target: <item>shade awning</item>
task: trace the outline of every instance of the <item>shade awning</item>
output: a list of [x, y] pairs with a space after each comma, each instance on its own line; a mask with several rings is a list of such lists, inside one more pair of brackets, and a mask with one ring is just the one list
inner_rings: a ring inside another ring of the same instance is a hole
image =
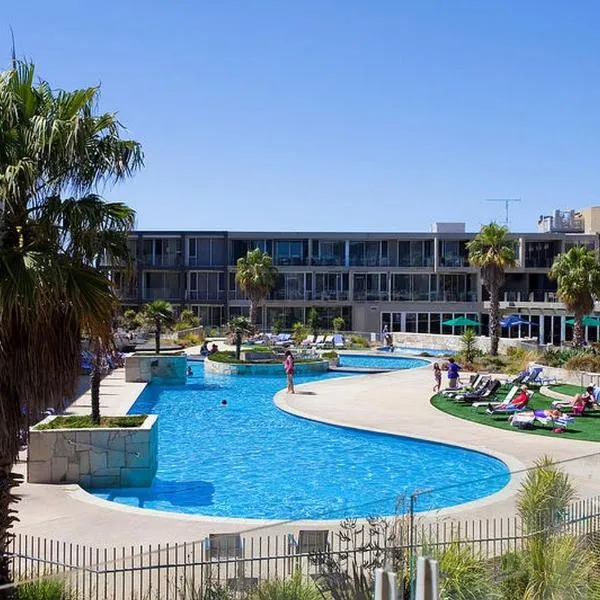
[[537, 324], [531, 322], [524, 319], [519, 315], [511, 315], [502, 319], [500, 322], [501, 327], [507, 328], [509, 327], [521, 325], [530, 325], [537, 326]]
[[[600, 326], [600, 317], [592, 316], [588, 315], [583, 318], [582, 322], [584, 326]], [[574, 318], [566, 319], [565, 323], [572, 326], [575, 322]]]
[[471, 319], [464, 317], [456, 317], [456, 318], [442, 322], [442, 325], [447, 326], [471, 326], [475, 327], [480, 325], [480, 323]]

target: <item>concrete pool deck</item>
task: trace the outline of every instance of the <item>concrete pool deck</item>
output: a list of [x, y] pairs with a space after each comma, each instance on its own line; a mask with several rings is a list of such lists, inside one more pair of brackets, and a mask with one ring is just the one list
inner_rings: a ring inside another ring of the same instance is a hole
[[[281, 409], [303, 417], [333, 424], [414, 437], [468, 447], [500, 457], [514, 470], [522, 466], [531, 466], [536, 457], [547, 454], [558, 460], [567, 460], [600, 452], [600, 445], [590, 442], [572, 441], [559, 436], [554, 437], [532, 436], [523, 432], [502, 430], [461, 420], [436, 410], [430, 403], [432, 376], [429, 368], [319, 381], [299, 386], [295, 396], [280, 392], [274, 400]], [[14, 532], [92, 545], [97, 547], [201, 540], [211, 532], [246, 531], [262, 529], [264, 536], [285, 533], [309, 524], [315, 527], [334, 526], [332, 522], [291, 522], [285, 523], [192, 516], [133, 508], [97, 499], [74, 485], [23, 484], [19, 489], [22, 500], [18, 507], [20, 520]], [[500, 492], [481, 500], [435, 512], [423, 518], [468, 519], [511, 516], [514, 512], [514, 493], [518, 485], [518, 477], [514, 477], [512, 483]], [[126, 384], [122, 368], [104, 379], [101, 388], [101, 403], [103, 414], [125, 414], [146, 384]], [[598, 455], [564, 465], [575, 481], [581, 497], [593, 496], [600, 487], [600, 460]], [[89, 396], [85, 393], [66, 412], [74, 414], [89, 414]], [[22, 462], [19, 467], [23, 473], [26, 467]]]

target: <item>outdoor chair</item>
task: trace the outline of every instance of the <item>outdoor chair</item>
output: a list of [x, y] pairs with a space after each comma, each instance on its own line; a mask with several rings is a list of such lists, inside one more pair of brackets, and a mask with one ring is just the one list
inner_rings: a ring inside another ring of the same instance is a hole
[[223, 534], [210, 534], [205, 540], [205, 548], [208, 570], [207, 577], [218, 582], [224, 581], [229, 589], [236, 591], [242, 591], [254, 588], [258, 585], [258, 579], [245, 577], [244, 544], [240, 534], [225, 533]]
[[464, 386], [460, 388], [449, 389], [443, 390], [442, 395], [445, 397], [453, 397], [459, 394], [465, 393], [468, 391], [477, 391], [490, 380], [490, 376], [485, 376], [479, 372], [475, 377], [469, 384]]
[[332, 342], [334, 349], [341, 349], [345, 348], [345, 343], [344, 336], [340, 334], [335, 334], [333, 338]]
[[510, 390], [502, 402], [496, 402], [482, 401], [474, 402], [471, 406], [477, 409], [483, 406], [486, 407], [490, 407], [490, 403], [492, 406], [498, 406], [502, 404], [509, 404], [512, 400], [520, 388], [515, 384]]
[[321, 343], [317, 343], [316, 346], [317, 348], [321, 348], [323, 349], [333, 347], [333, 337], [331, 336], [325, 336], [325, 337]]
[[290, 572], [292, 569], [292, 562], [295, 557], [296, 561], [296, 569], [303, 557], [307, 558], [309, 564], [315, 564], [318, 571], [310, 576], [317, 579], [320, 575], [320, 567], [322, 564], [322, 556], [329, 551], [329, 544], [328, 540], [329, 532], [328, 530], [315, 529], [317, 530], [300, 530], [296, 539], [292, 534], [288, 534], [288, 552], [290, 556]]
[[511, 402], [506, 402], [494, 405], [496, 406], [491, 405], [486, 412], [491, 415], [492, 414], [512, 414], [522, 412], [528, 409], [528, 405], [534, 393], [532, 390], [527, 390], [527, 402], [521, 406], [516, 405]]
[[475, 391], [457, 395], [454, 399], [456, 402], [471, 403], [493, 398], [501, 386], [500, 381], [493, 379], [495, 380], [490, 380], [481, 388]]

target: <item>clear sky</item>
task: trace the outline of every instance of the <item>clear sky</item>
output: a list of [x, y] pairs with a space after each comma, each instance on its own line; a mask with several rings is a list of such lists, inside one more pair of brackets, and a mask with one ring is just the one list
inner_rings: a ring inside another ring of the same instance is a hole
[[9, 25], [14, 28], [18, 55], [36, 61], [38, 73], [57, 87], [70, 88], [102, 83], [102, 110], [117, 110], [130, 135], [143, 143], [147, 165], [135, 179], [107, 193], [107, 198], [124, 200], [138, 210], [138, 226], [147, 229], [312, 230], [427, 231], [433, 221], [466, 221], [469, 231], [492, 219], [504, 220], [504, 204], [485, 202], [486, 198], [521, 197], [523, 202], [511, 206], [511, 229], [534, 230], [538, 215], [554, 210], [600, 204], [600, 6], [599, 0], [403, 0], [174, 0], [170, 3], [135, 0], [31, 0], [2, 4], [0, 52], [8, 66], [10, 55]]

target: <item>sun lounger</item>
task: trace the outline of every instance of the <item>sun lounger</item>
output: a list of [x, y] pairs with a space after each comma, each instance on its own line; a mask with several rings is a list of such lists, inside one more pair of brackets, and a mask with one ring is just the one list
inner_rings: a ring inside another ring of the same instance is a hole
[[489, 380], [484, 387], [479, 390], [472, 392], [466, 392], [466, 393], [457, 395], [453, 400], [460, 402], [472, 403], [474, 402], [492, 398], [501, 386], [500, 380]]
[[300, 345], [304, 347], [309, 347], [313, 345], [315, 336], [313, 335], [309, 335], [302, 341]]
[[286, 347], [290, 345], [291, 345], [291, 334], [287, 333], [283, 333], [278, 335], [275, 341], [275, 346], [282, 346]]
[[321, 349], [329, 348], [333, 346], [333, 337], [331, 336], [325, 336], [322, 342], [321, 343], [317, 343], [316, 346], [318, 348], [323, 348]]
[[522, 412], [528, 409], [528, 404], [531, 399], [533, 395], [533, 391], [529, 390], [527, 392], [527, 402], [524, 404], [519, 406], [514, 404], [511, 402], [507, 403], [505, 402], [501, 404], [494, 406], [490, 406], [486, 412], [489, 414], [510, 414]]
[[313, 346], [315, 347], [319, 347], [323, 344], [325, 337], [324, 335], [318, 335], [315, 340]]
[[469, 392], [477, 391], [483, 387], [490, 380], [489, 376], [479, 373], [471, 383], [460, 388], [448, 389], [444, 390], [441, 394], [445, 397], [452, 397]]
[[519, 386], [515, 385], [511, 389], [506, 396], [502, 402], [494, 402], [490, 403], [489, 401], [480, 401], [472, 403], [472, 407], [479, 408], [483, 406], [487, 407], [495, 405], [508, 404], [514, 397], [519, 389]]
[[332, 342], [334, 349], [343, 349], [345, 346], [344, 336], [340, 334], [335, 334], [333, 338]]

